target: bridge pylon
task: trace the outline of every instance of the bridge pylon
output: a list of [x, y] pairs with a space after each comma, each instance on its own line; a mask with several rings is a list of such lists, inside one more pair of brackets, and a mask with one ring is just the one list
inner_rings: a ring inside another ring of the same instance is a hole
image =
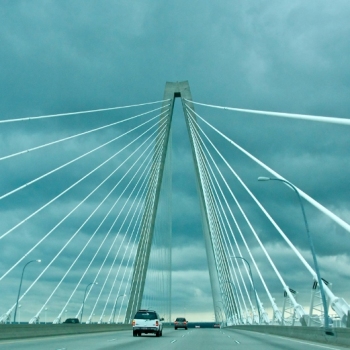
[[[219, 303], [223, 304], [226, 317], [237, 317], [239, 313], [236, 302], [233, 287], [229, 284], [222, 290], [229, 275], [228, 259], [224, 255], [223, 243], [217, 230], [219, 220], [216, 212], [213, 208], [213, 194], [208, 182], [209, 176], [206, 169], [201, 166], [203, 159], [202, 151], [195, 146], [194, 134], [195, 124], [191, 123], [190, 118], [196, 120], [196, 116], [191, 112], [194, 108], [192, 97], [188, 81], [181, 82], [167, 82], [165, 87], [162, 110], [165, 116], [165, 125], [159, 126], [157, 139], [161, 144], [161, 151], [160, 160], [154, 156], [141, 225], [140, 239], [133, 268], [133, 274], [130, 291], [130, 296], [126, 312], [125, 323], [130, 323], [136, 312], [141, 306], [155, 225], [160, 193], [169, 141], [175, 98], [181, 98], [182, 105], [191, 147], [198, 195], [202, 221], [202, 226], [208, 264], [209, 274], [216, 320], [218, 322], [221, 316], [217, 311]], [[227, 300], [232, 301], [227, 304]], [[216, 252], [220, 252], [219, 256]]]

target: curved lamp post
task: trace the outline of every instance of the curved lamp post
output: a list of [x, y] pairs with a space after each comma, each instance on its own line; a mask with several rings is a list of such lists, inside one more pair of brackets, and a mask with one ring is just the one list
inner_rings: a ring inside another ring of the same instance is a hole
[[314, 247], [312, 238], [309, 230], [307, 221], [306, 216], [300, 194], [297, 188], [293, 184], [286, 180], [277, 178], [263, 177], [258, 177], [258, 181], [267, 181], [271, 180], [283, 182], [292, 188], [296, 193], [298, 197], [301, 208], [306, 229], [308, 239], [313, 259], [316, 274], [321, 294], [322, 302], [324, 310], [324, 322], [325, 332], [328, 334], [333, 334], [333, 332], [329, 331], [329, 322], [328, 309], [322, 280], [320, 274], [318, 264]]
[[125, 294], [121, 295], [118, 295], [116, 299], [115, 305], [114, 306], [113, 315], [113, 319], [112, 323], [114, 323], [116, 310], [117, 302], [120, 297], [124, 297], [127, 295]]
[[251, 284], [252, 284], [254, 290], [254, 294], [257, 307], [257, 309], [259, 317], [259, 324], [260, 322], [261, 317], [260, 313], [260, 309], [259, 304], [257, 298], [257, 294], [254, 281], [253, 278], [250, 265], [248, 261], [244, 258], [239, 256], [230, 256], [230, 258], [240, 259], [246, 262], [249, 268], [249, 272], [251, 280]]
[[84, 308], [86, 295], [88, 287], [92, 285], [96, 285], [99, 283], [97, 282], [93, 282], [89, 283], [86, 287], [83, 300], [81, 313], [80, 318], [80, 323], [82, 323], [82, 320]]
[[19, 299], [20, 295], [21, 288], [23, 279], [24, 271], [27, 265], [33, 262], [39, 262], [40, 264], [41, 260], [39, 259], [37, 260], [32, 260], [26, 263], [23, 268], [21, 277], [20, 282], [16, 304], [14, 315], [14, 324], [16, 321], [16, 317], [18, 306]]

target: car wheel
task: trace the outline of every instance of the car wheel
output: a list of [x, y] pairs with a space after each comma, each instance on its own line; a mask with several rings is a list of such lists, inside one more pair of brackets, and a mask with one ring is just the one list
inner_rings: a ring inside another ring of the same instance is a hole
[[185, 330], [189, 329], [187, 328], [186, 326]]
[[177, 330], [176, 326], [175, 329], [176, 330]]
[[137, 336], [137, 332], [135, 331], [133, 331], [133, 336], [136, 337]]
[[163, 336], [162, 331], [161, 329], [160, 336]]
[[156, 333], [156, 337], [159, 337], [160, 335], [160, 331], [157, 331]]

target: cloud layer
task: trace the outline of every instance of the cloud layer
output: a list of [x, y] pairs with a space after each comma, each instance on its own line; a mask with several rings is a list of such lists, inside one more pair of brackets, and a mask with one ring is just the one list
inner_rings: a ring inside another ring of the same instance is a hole
[[[0, 90], [0, 119], [20, 118], [157, 101], [162, 98], [165, 82], [189, 80], [194, 101], [223, 106], [348, 118], [350, 109], [350, 48], [348, 44], [350, 33], [350, 5], [348, 1], [256, 1], [145, 1], [127, 1], [74, 1], [38, 1], [33, 4], [25, 1], [5, 1], [0, 14]], [[349, 129], [344, 126], [250, 115], [195, 106], [197, 112], [229, 137], [349, 223]], [[212, 321], [213, 308], [191, 154], [181, 106], [176, 101], [172, 131], [173, 290], [173, 315], [186, 313], [190, 321], [204, 317]], [[214, 133], [210, 131], [210, 137], [237, 172], [308, 261], [312, 264], [300, 210], [294, 193], [280, 183], [258, 183], [256, 178], [267, 173]], [[0, 186], [1, 195], [126, 131], [126, 127], [120, 125], [103, 132], [52, 147], [49, 155], [45, 148], [27, 156], [0, 161], [0, 170], [3, 176]], [[18, 195], [0, 201], [2, 234], [115, 152], [123, 144], [117, 142], [90, 156], [88, 161], [79, 161], [71, 171], [58, 172], [35, 187], [29, 187]], [[323, 277], [332, 282], [334, 293], [350, 302], [350, 293], [344, 286], [349, 278], [349, 234], [305, 202], [305, 207]], [[40, 122], [0, 124], [0, 157], [112, 122], [116, 114], [107, 112], [103, 117], [59, 118]], [[224, 166], [219, 158], [215, 156], [251, 221], [291, 288], [298, 290], [298, 299], [308, 308], [312, 279], [261, 212]], [[62, 200], [52, 209], [48, 208], [42, 213], [51, 220], [33, 219], [14, 236], [0, 242], [1, 251], [0, 269], [3, 274], [18, 258], [98, 184], [118, 164], [117, 159]], [[28, 259], [40, 257], [47, 262], [58, 250], [63, 238], [68, 238], [108, 192], [102, 188], [70, 222], [65, 224], [58, 236], [53, 236]], [[39, 307], [38, 294], [47, 297], [72, 260], [74, 252], [69, 252], [61, 263], [53, 266], [41, 287], [23, 299], [22, 318], [28, 320]], [[257, 258], [276, 302], [282, 303], [283, 291], [246, 224], [230, 198], [230, 203]], [[0, 315], [14, 304], [22, 264], [6, 280], [0, 282]], [[66, 283], [65, 288], [70, 291], [95, 250], [90, 247]], [[84, 244], [104, 215], [101, 209], [94, 221], [83, 228], [76, 245]], [[55, 317], [67, 295], [61, 290], [56, 306], [49, 306], [51, 319]], [[29, 267], [26, 276], [30, 282], [44, 267], [37, 265]], [[268, 305], [261, 283], [256, 276], [258, 290], [267, 309]], [[120, 112], [117, 117], [124, 118], [147, 109]], [[81, 300], [80, 295], [71, 309], [78, 310]], [[96, 259], [101, 262], [107, 249], [103, 249]], [[131, 161], [122, 167], [125, 172]], [[132, 135], [124, 137], [130, 142]]]

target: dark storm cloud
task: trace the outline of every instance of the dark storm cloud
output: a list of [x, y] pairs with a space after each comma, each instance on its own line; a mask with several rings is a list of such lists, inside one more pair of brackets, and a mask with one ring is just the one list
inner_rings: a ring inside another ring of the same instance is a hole
[[[236, 107], [349, 118], [350, 48], [348, 44], [350, 8], [348, 1], [293, 1], [221, 1], [217, 2], [201, 1], [133, 1], [106, 1], [97, 3], [92, 1], [39, 1], [33, 4], [25, 1], [10, 1], [3, 3], [0, 15], [0, 60], [0, 119], [6, 119], [118, 106], [160, 100], [166, 81], [189, 80], [194, 101]], [[348, 222], [350, 215], [348, 207], [350, 167], [348, 127], [226, 112], [197, 107], [198, 113], [254, 155]], [[201, 237], [200, 214], [188, 138], [179, 101], [177, 101], [173, 121], [173, 195], [174, 295], [194, 298], [187, 306], [187, 313], [212, 312], [204, 248], [196, 243]], [[295, 194], [279, 183], [257, 183], [257, 177], [267, 173], [211, 131], [211, 136], [230, 163], [292, 241], [310, 261], [301, 214]], [[1, 125], [0, 155], [4, 155], [105, 124], [116, 115], [108, 112], [106, 117], [56, 119], [39, 124]], [[335, 289], [349, 301], [350, 296], [338, 287], [348, 275], [344, 273], [349, 263], [349, 234], [305, 203], [306, 210], [324, 275], [331, 275]], [[122, 132], [125, 128], [121, 125], [101, 135], [77, 139], [63, 149], [57, 146], [47, 158], [45, 151], [17, 162], [2, 161], [2, 193], [79, 154]], [[227, 177], [258, 233], [289, 282], [299, 290], [306, 290], [311, 277], [301, 269], [291, 282], [291, 267], [283, 256], [293, 256], [281, 239], [227, 169], [223, 168], [223, 174]], [[24, 197], [2, 203], [2, 229], [6, 229], [30, 213], [24, 202], [36, 207], [98, 164], [106, 153], [100, 152], [67, 173], [65, 177], [57, 176], [43, 184], [38, 201], [35, 188], [28, 188]], [[99, 173], [49, 212], [56, 219], [101, 181], [105, 174]], [[31, 232], [43, 232], [54, 224], [37, 220], [22, 231], [25, 247], [36, 241]], [[93, 198], [71, 222], [74, 227], [88, 216], [103, 194]], [[0, 271], [5, 270], [5, 261], [18, 255], [14, 237], [6, 248]], [[232, 210], [237, 214], [249, 244], [256, 242], [231, 199]], [[273, 273], [265, 270], [273, 293], [280, 296], [282, 288]], [[58, 249], [59, 239], [55, 238], [37, 254], [51, 255]], [[60, 272], [56, 266], [47, 281], [47, 295], [54, 286], [53, 281]], [[12, 293], [17, 281], [11, 277], [7, 285], [2, 287], [1, 294]], [[94, 220], [82, 232], [83, 241], [94, 226]], [[267, 263], [256, 247], [258, 260], [264, 267]], [[11, 300], [9, 296], [0, 313], [6, 312]], [[179, 297], [176, 306], [180, 313], [184, 311]], [[223, 162], [215, 155], [215, 159], [221, 168]], [[40, 158], [46, 159], [39, 169]], [[117, 115], [130, 116], [127, 111]], [[110, 155], [113, 151], [113, 146], [107, 149]]]

